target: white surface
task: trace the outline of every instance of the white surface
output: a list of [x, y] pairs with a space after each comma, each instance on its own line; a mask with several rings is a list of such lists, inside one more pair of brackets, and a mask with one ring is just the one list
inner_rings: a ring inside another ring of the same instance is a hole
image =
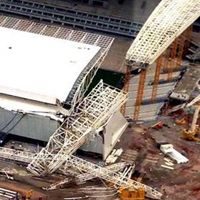
[[[199, 17], [200, 13], [200, 0], [162, 0], [157, 6], [151, 14], [145, 23], [130, 47], [126, 55], [127, 62], [134, 61], [134, 62], [152, 64], [167, 48], [174, 40], [176, 38], [194, 22]], [[135, 65], [131, 62], [133, 68]]]
[[84, 44], [60, 39], [50, 37], [16, 30], [0, 27], [0, 64], [1, 68], [0, 89], [0, 93], [3, 93], [48, 103], [55, 104], [57, 99], [62, 102], [66, 99], [75, 81], [81, 72], [95, 55], [98, 51], [99, 47]]
[[29, 113], [43, 116], [48, 117], [49, 117], [52, 119], [60, 121], [63, 121], [63, 117], [56, 114], [59, 114], [57, 113], [64, 115], [69, 115], [68, 111], [58, 105], [54, 105], [40, 102], [29, 100], [27, 100], [20, 98], [12, 96], [4, 95], [5, 94], [0, 94], [0, 107], [10, 111], [16, 111], [25, 113]]
[[189, 160], [184, 156], [176, 150], [174, 149], [172, 144], [165, 144], [160, 146], [160, 150], [165, 154], [172, 158], [172, 159], [177, 160], [175, 161], [179, 164], [183, 163], [187, 163]]
[[177, 161], [178, 164], [185, 163], [187, 163], [189, 160], [184, 156], [180, 153], [174, 149], [173, 149], [171, 153], [168, 154], [168, 156], [169, 156], [173, 159]]

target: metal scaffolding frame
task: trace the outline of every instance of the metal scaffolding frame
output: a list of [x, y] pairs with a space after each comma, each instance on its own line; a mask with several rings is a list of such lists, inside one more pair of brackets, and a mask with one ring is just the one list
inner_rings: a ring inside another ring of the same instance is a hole
[[[85, 182], [94, 178], [98, 178], [92, 174], [87, 172], [78, 171], [81, 173], [77, 173], [75, 179], [75, 180], [77, 184], [81, 184]], [[107, 169], [110, 170], [111, 173], [115, 172], [122, 171], [126, 165], [124, 162], [119, 162], [121, 163], [117, 163], [107, 166], [103, 166]], [[69, 178], [66, 178], [56, 183], [51, 184], [50, 187], [46, 188], [48, 190], [53, 190], [58, 188], [64, 184], [68, 183], [70, 181]], [[63, 174], [66, 174], [69, 170], [69, 166], [72, 167], [69, 162], [67, 164], [66, 162], [67, 168], [64, 164], [59, 170], [63, 172]], [[71, 158], [69, 159], [72, 159], [76, 156], [71, 157], [70, 155]]]
[[139, 80], [137, 92], [137, 95], [135, 103], [135, 108], [134, 112], [133, 117], [134, 120], [138, 120], [139, 118], [140, 110], [143, 98], [145, 86], [145, 82], [146, 78], [147, 70], [142, 70], [139, 76]]
[[[162, 194], [158, 192], [154, 189], [141, 183], [140, 183], [129, 178], [126, 174], [128, 175], [130, 167], [129, 169], [122, 172], [118, 172], [123, 169], [125, 165], [125, 163], [117, 163], [109, 166], [103, 167], [93, 163], [87, 161], [77, 157], [73, 155], [68, 155], [63, 158], [64, 163], [59, 169], [63, 174], [67, 174], [69, 170], [69, 167], [77, 168], [80, 173], [72, 173], [70, 174], [75, 174], [77, 180], [79, 184], [81, 179], [81, 181], [86, 181], [96, 177], [98, 177], [110, 182], [114, 183], [116, 187], [135, 188], [135, 189], [140, 188], [144, 188], [146, 192], [146, 195], [152, 198], [156, 199], [160, 199], [162, 195]], [[31, 152], [23, 151], [0, 147], [0, 157], [6, 159], [18, 161], [18, 162], [29, 163], [35, 159], [36, 154]], [[45, 189], [51, 190], [69, 181], [67, 178], [63, 180], [54, 184], [50, 185], [50, 187]], [[52, 158], [47, 157], [43, 157], [44, 161], [51, 159]]]
[[77, 107], [75, 111], [71, 114], [55, 132], [50, 138], [47, 146], [40, 151], [32, 162], [28, 165], [27, 169], [34, 174], [39, 176], [54, 172], [57, 169], [64, 163], [64, 158], [69, 155], [76, 151], [86, 140], [90, 135], [94, 135], [96, 130], [105, 124], [112, 115], [115, 112], [120, 108], [127, 99], [127, 95], [123, 92], [104, 83], [100, 81], [93, 90], [89, 93]]
[[128, 51], [126, 55], [126, 59], [127, 65], [134, 67], [134, 65], [138, 65], [141, 67], [145, 67], [149, 64], [152, 64], [166, 49], [174, 40], [177, 37], [199, 17], [200, 13], [200, 1], [196, 0], [162, 0], [152, 13], [148, 19], [145, 23], [134, 41]]
[[100, 166], [82, 159], [77, 157], [71, 156], [68, 158], [66, 158], [67, 162], [66, 161], [67, 166], [69, 164], [78, 169], [82, 171], [88, 172], [94, 176], [99, 177], [116, 185], [116, 187], [133, 188], [137, 189], [140, 188], [144, 188], [145, 192], [146, 192], [146, 196], [156, 199], [160, 199], [162, 195], [161, 193], [150, 187], [139, 182], [133, 180], [124, 175], [123, 173], [119, 172], [112, 172], [109, 170]]
[[26, 164], [31, 162], [36, 155], [36, 152], [35, 154], [31, 152], [18, 150], [2, 147], [0, 147], [0, 158], [9, 159], [7, 160], [12, 160], [23, 163], [27, 163]]
[[163, 67], [162, 62], [163, 64], [163, 57], [162, 55], [157, 59], [155, 72], [154, 76], [153, 85], [151, 98], [152, 102], [155, 102], [157, 95], [159, 82], [160, 78], [161, 68]]

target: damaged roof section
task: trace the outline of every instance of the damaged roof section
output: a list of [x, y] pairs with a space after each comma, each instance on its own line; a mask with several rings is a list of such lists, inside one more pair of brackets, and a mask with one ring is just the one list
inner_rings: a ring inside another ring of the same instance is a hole
[[200, 88], [200, 64], [190, 64], [187, 69], [181, 80], [179, 81], [174, 90], [170, 96], [171, 98], [184, 101], [188, 101], [193, 92], [196, 88]]

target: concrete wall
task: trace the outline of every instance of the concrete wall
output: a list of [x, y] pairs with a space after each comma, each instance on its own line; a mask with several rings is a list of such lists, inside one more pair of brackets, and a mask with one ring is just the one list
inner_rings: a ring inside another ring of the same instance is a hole
[[49, 138], [58, 127], [59, 127], [60, 123], [47, 117], [39, 116], [38, 115], [26, 114], [18, 113], [10, 111], [0, 108], [0, 131], [13, 134], [14, 135], [16, 135], [33, 139], [44, 141], [48, 141]]
[[93, 137], [85, 144], [81, 147], [82, 150], [96, 153], [104, 155], [103, 156], [104, 161], [113, 149], [115, 145], [127, 127], [128, 125], [128, 123], [121, 113], [118, 110], [117, 112], [113, 114], [113, 115], [109, 120], [103, 131], [103, 135], [101, 137], [98, 133], [93, 139]]
[[109, 154], [110, 154], [118, 140], [119, 140], [121, 136], [127, 127], [128, 125], [128, 123], [122, 114], [118, 111], [112, 116], [108, 122], [107, 126], [105, 128], [104, 134], [104, 138], [103, 159], [105, 160]]

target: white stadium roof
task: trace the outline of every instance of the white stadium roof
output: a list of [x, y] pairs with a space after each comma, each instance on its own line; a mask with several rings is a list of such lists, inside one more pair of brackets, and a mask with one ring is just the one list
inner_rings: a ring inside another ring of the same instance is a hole
[[46, 36], [2, 27], [0, 27], [0, 42], [1, 68], [0, 89], [0, 93], [46, 103], [51, 104], [55, 104], [58, 102], [64, 102], [71, 90], [76, 80], [80, 74], [100, 49], [100, 47], [90, 45], [56, 38]]

